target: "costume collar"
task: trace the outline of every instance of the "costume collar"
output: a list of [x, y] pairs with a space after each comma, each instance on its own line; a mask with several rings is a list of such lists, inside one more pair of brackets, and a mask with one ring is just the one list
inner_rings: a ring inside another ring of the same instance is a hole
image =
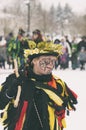
[[28, 74], [28, 78], [31, 79], [41, 82], [48, 82], [52, 80], [52, 74], [44, 75], [38, 75], [33, 72], [32, 69], [29, 69]]

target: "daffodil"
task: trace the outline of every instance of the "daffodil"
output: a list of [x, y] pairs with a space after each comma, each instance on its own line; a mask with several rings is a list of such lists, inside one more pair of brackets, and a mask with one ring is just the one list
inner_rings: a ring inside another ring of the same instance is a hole
[[29, 46], [30, 49], [35, 49], [36, 47], [36, 43], [33, 41], [30, 41], [28, 42]]

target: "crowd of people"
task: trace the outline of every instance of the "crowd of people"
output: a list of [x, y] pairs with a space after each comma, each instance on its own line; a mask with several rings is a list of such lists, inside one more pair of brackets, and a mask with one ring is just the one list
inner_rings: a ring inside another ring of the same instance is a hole
[[[69, 40], [69, 37], [67, 36], [63, 36], [59, 38], [56, 38], [52, 39], [48, 36], [44, 36], [40, 31], [41, 30], [36, 29], [35, 32], [34, 30], [31, 36], [30, 35], [26, 35], [26, 33], [21, 27], [18, 32], [18, 34], [15, 38], [12, 32], [8, 34], [8, 36], [6, 38], [6, 52], [5, 50], [6, 55], [5, 57], [1, 54], [4, 52], [0, 52], [0, 68], [6, 68], [5, 65], [5, 61], [7, 61], [7, 63], [9, 66], [9, 68], [14, 68], [14, 64], [13, 59], [16, 58], [18, 63], [18, 65], [19, 67], [25, 63], [25, 61], [23, 53], [24, 49], [28, 49], [28, 41], [33, 41], [37, 43], [40, 42], [45, 41], [49, 42], [53, 41], [55, 45], [56, 44], [60, 44], [63, 45], [63, 55], [60, 56], [58, 60], [57, 62], [56, 60], [55, 68], [56, 70], [59, 66], [60, 69], [64, 69], [72, 67], [70, 68], [74, 70], [76, 70], [74, 69], [80, 68], [80, 70], [85, 70], [86, 58], [86, 36], [82, 36], [80, 40], [77, 39], [77, 37], [70, 38], [73, 40]], [[1, 49], [1, 45], [0, 47]], [[70, 65], [71, 63], [71, 67]]]
[[71, 62], [71, 68], [74, 70], [78, 68], [80, 68], [80, 70], [85, 70], [86, 58], [86, 36], [81, 37], [81, 41], [80, 39], [79, 42], [75, 36], [71, 41], [71, 43], [69, 40], [67, 36], [63, 37], [61, 40], [57, 39], [55, 40], [55, 44], [62, 44], [64, 48], [64, 52], [62, 56], [60, 57], [58, 62], [57, 62], [56, 66], [57, 68], [59, 64], [60, 65], [60, 69], [64, 69], [69, 68], [69, 62]]

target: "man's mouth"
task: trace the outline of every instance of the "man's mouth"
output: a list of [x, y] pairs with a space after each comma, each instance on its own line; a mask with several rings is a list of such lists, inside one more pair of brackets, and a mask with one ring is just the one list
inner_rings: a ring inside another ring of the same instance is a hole
[[52, 68], [47, 67], [47, 69], [46, 67], [47, 71], [50, 71], [51, 73], [52, 69]]

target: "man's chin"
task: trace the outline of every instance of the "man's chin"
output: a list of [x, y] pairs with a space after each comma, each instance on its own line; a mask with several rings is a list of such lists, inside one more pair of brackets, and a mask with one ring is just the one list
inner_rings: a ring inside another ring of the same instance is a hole
[[45, 73], [47, 74], [51, 74], [53, 72], [50, 70]]

